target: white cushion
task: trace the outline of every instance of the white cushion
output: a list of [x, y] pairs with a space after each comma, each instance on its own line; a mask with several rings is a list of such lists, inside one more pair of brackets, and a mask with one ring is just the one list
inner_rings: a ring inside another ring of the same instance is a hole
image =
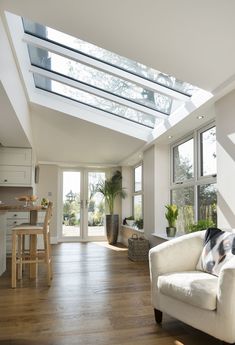
[[203, 309], [212, 310], [216, 310], [216, 298], [218, 279], [217, 277], [207, 273], [196, 271], [190, 271], [184, 272], [170, 273], [162, 275], [158, 277], [158, 287], [161, 293], [163, 294]]

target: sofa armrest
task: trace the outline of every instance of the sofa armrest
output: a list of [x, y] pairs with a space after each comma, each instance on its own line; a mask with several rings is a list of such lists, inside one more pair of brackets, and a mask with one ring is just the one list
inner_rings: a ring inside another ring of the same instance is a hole
[[150, 273], [151, 280], [158, 277], [158, 276], [166, 273], [175, 272], [195, 270], [198, 261], [202, 250], [204, 241], [205, 231], [195, 232], [196, 233], [187, 234], [182, 236], [163, 243], [152, 248], [149, 253]]
[[221, 312], [223, 312], [227, 314], [233, 316], [233, 321], [235, 318], [235, 298], [231, 297], [235, 295], [235, 258], [234, 258], [230, 260], [223, 266], [223, 267], [220, 272], [219, 277], [217, 296], [217, 309]]

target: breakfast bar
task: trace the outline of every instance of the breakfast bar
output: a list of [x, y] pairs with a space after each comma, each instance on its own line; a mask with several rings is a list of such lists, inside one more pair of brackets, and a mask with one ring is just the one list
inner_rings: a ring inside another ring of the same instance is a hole
[[[25, 215], [28, 215], [27, 222], [33, 225], [37, 224], [38, 220], [38, 215], [39, 211], [45, 211], [45, 207], [38, 205], [29, 205], [25, 206], [17, 204], [11, 205], [1, 204], [0, 207], [0, 276], [4, 273], [6, 269], [6, 256], [7, 252], [6, 247], [7, 237], [8, 235], [8, 241], [11, 241], [11, 235], [7, 234], [7, 226], [14, 226], [21, 223], [25, 223]], [[10, 213], [14, 219], [13, 219], [12, 223], [7, 222], [7, 218]], [[36, 243], [31, 243], [30, 246], [36, 246]], [[22, 214], [23, 218], [19, 217], [20, 214]], [[33, 267], [31, 271], [36, 271]], [[35, 274], [32, 274], [32, 278], [33, 276]]]

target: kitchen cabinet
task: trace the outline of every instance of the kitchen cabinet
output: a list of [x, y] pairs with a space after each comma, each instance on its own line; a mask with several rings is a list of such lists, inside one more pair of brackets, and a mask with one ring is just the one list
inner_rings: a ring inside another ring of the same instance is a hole
[[32, 164], [32, 150], [29, 148], [16, 148], [4, 147], [0, 147], [0, 165], [9, 165], [18, 166], [16, 165], [31, 166]]
[[0, 186], [32, 186], [32, 149], [16, 148], [12, 148], [0, 147]]
[[1, 166], [0, 164], [0, 185], [5, 186], [11, 186], [9, 185], [16, 186], [27, 186], [31, 184], [31, 180], [32, 168], [27, 166]]
[[30, 220], [29, 213], [30, 212], [23, 212], [19, 211], [17, 212], [9, 212], [7, 213], [6, 232], [6, 253], [10, 255], [12, 250], [12, 233], [11, 229], [15, 226], [24, 223], [29, 223], [29, 218]]

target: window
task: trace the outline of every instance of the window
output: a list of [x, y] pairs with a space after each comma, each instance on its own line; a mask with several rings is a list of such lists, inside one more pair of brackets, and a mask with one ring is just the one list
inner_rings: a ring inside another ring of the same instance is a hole
[[217, 202], [216, 175], [216, 127], [212, 124], [195, 132], [189, 137], [173, 145], [171, 151], [172, 170], [171, 187], [171, 202], [175, 204], [179, 207], [179, 215], [177, 221], [177, 229], [181, 232], [189, 232], [190, 225], [200, 220], [211, 220], [216, 227], [217, 221], [217, 214], [216, 210]]
[[216, 214], [217, 195], [216, 192], [216, 184], [211, 184], [200, 185], [198, 188], [198, 219], [211, 219], [215, 224], [217, 223]]
[[193, 138], [192, 138], [178, 145], [173, 148], [174, 170], [174, 182], [180, 182], [185, 180], [190, 179], [194, 176], [194, 172], [193, 153], [194, 148], [193, 145]]
[[142, 165], [139, 166], [134, 169], [134, 192], [140, 192], [142, 189]]
[[134, 181], [134, 185], [133, 190], [134, 188], [133, 199], [133, 215], [135, 220], [143, 218], [143, 196], [142, 177], [142, 164], [137, 166], [133, 168]]
[[200, 161], [201, 165], [201, 176], [215, 175], [216, 173], [216, 128], [212, 127], [200, 133], [200, 137], [201, 159]]
[[194, 190], [193, 186], [188, 186], [190, 187], [181, 188], [173, 190], [172, 191], [172, 203], [177, 205], [179, 209], [179, 213], [177, 221], [177, 230], [183, 233], [185, 229], [188, 229], [190, 224], [194, 223], [194, 219], [195, 215], [194, 210]]

